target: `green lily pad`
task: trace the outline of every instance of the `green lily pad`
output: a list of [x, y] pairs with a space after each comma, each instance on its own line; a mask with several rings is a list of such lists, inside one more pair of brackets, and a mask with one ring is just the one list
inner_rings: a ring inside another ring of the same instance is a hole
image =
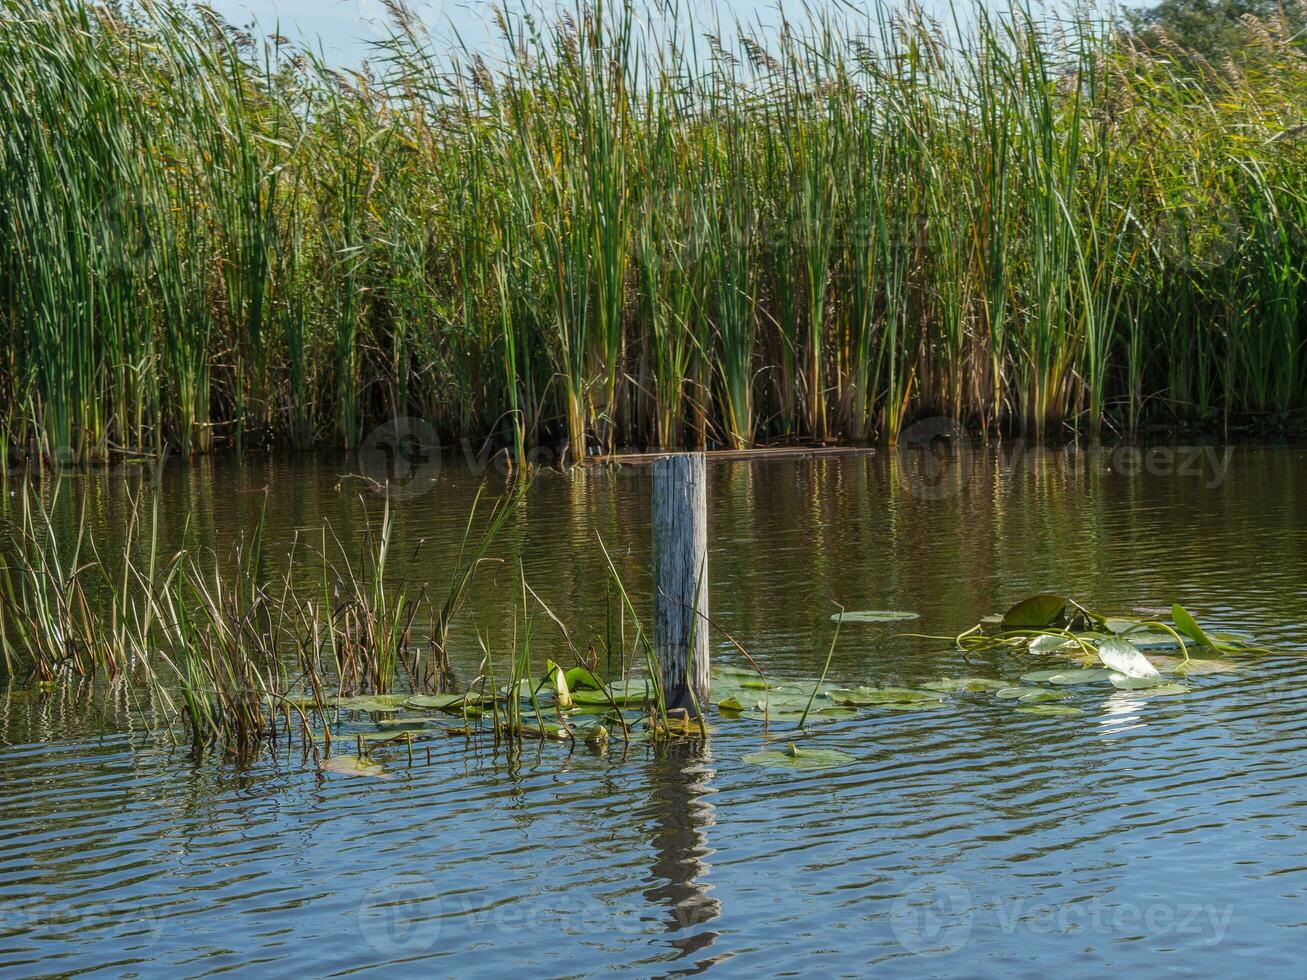
[[566, 685], [574, 694], [579, 689], [598, 690], [603, 686], [592, 672], [585, 668], [577, 666], [567, 670], [564, 675]]
[[334, 703], [339, 709], [380, 713], [398, 712], [408, 699], [408, 695], [367, 695], [337, 698]]
[[351, 755], [334, 755], [322, 761], [320, 767], [321, 771], [345, 775], [362, 776], [385, 779], [391, 778], [387, 773], [384, 767], [379, 764]]
[[724, 712], [734, 713], [738, 714], [745, 710], [744, 704], [735, 697], [727, 697], [717, 703], [718, 709]]
[[1237, 665], [1224, 660], [1201, 658], [1194, 657], [1186, 661], [1180, 660], [1171, 668], [1171, 672], [1186, 676], [1225, 674], [1237, 673], [1241, 668]]
[[1166, 682], [1150, 684], [1145, 683], [1142, 687], [1135, 687], [1130, 683], [1148, 679], [1128, 678], [1123, 677], [1120, 689], [1146, 697], [1174, 696], [1184, 694], [1190, 690], [1186, 685], [1173, 682]]
[[1044, 716], [1056, 716], [1079, 715], [1084, 713], [1082, 709], [1070, 705], [1050, 704], [1036, 704], [1034, 705], [1018, 707], [1014, 709], [1016, 713]]
[[1207, 635], [1190, 613], [1178, 604], [1173, 604], [1172, 609], [1172, 619], [1178, 631], [1203, 646], [1210, 646], [1214, 645]]
[[898, 687], [885, 687], [879, 688], [859, 687], [857, 688], [837, 688], [830, 691], [828, 696], [837, 704], [858, 706], [893, 703], [897, 704], [914, 702], [937, 701], [942, 700], [940, 693], [928, 690], [921, 690]]
[[767, 750], [748, 754], [742, 757], [742, 761], [747, 764], [804, 771], [811, 770], [843, 767], [855, 761], [855, 757], [839, 750], [818, 748], [800, 748], [791, 743], [784, 750]]
[[1039, 689], [1035, 692], [1026, 694], [1017, 699], [1022, 704], [1036, 704], [1054, 702], [1065, 700], [1072, 696], [1070, 692], [1062, 690]]
[[[1020, 678], [1023, 684], [1034, 684], [1045, 683], [1051, 678], [1063, 674], [1070, 673], [1066, 667], [1061, 668], [1043, 669], [1022, 674]], [[1010, 684], [1005, 684], [1004, 687], [1010, 687]]]
[[1139, 624], [1140, 620], [1136, 618], [1118, 617], [1107, 617], [1102, 624], [1105, 629], [1110, 633], [1117, 635], [1125, 633]]
[[830, 616], [832, 622], [847, 623], [891, 623], [911, 621], [919, 619], [919, 614], [914, 612], [878, 610], [868, 610], [864, 611], [847, 611]]
[[920, 688], [924, 690], [943, 693], [964, 692], [983, 692], [1001, 690], [1011, 686], [1009, 682], [990, 678], [972, 677], [944, 678], [937, 681], [932, 681], [921, 684]]
[[422, 718], [394, 718], [392, 719], [382, 719], [377, 722], [378, 727], [390, 734], [407, 731], [420, 731], [431, 728], [432, 724], [430, 720]]
[[1028, 652], [1036, 654], [1048, 653], [1070, 647], [1076, 646], [1075, 641], [1067, 637], [1055, 634], [1042, 634], [1033, 638], [1027, 645]]
[[1017, 687], [1005, 687], [1000, 691], [994, 691], [993, 696], [1002, 700], [1021, 700], [1042, 694], [1055, 694], [1055, 691], [1048, 690], [1043, 687]]
[[459, 693], [448, 693], [435, 695], [415, 695], [407, 699], [404, 703], [406, 707], [418, 710], [458, 711], [463, 708], [470, 698], [479, 700], [479, 696]]
[[1048, 683], [1061, 686], [1070, 686], [1101, 682], [1109, 679], [1110, 671], [1096, 668], [1081, 668], [1056, 673], [1047, 679]]
[[1002, 628], [1006, 630], [1019, 629], [1039, 629], [1051, 626], [1062, 621], [1068, 601], [1065, 597], [1052, 594], [1040, 594], [1028, 598], [1017, 603], [1004, 613], [1001, 623]]

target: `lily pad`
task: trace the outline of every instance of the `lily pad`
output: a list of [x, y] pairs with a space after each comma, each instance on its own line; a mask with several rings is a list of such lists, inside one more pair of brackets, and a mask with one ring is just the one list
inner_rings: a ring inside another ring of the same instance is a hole
[[583, 667], [578, 666], [567, 670], [564, 675], [566, 685], [574, 694], [578, 689], [599, 690], [602, 685], [591, 671]]
[[1240, 669], [1238, 665], [1223, 660], [1193, 657], [1186, 661], [1180, 660], [1171, 668], [1171, 672], [1182, 675], [1208, 675], [1237, 673]]
[[847, 611], [830, 616], [832, 622], [847, 623], [889, 623], [904, 622], [919, 619], [919, 613], [904, 611], [868, 610], [864, 611]]
[[1009, 682], [990, 678], [972, 677], [944, 678], [937, 681], [932, 681], [921, 684], [921, 689], [929, 691], [946, 693], [959, 692], [983, 692], [1000, 690], [1011, 686]]
[[800, 748], [791, 743], [786, 748], [779, 750], [767, 750], [748, 754], [742, 757], [742, 761], [747, 764], [804, 771], [811, 770], [843, 767], [855, 761], [855, 757], [839, 750], [818, 748]]
[[899, 704], [942, 700], [940, 693], [928, 690], [921, 690], [898, 687], [885, 687], [879, 688], [860, 687], [831, 689], [828, 696], [837, 704], [858, 706], [882, 704]]
[[1039, 629], [1051, 626], [1062, 621], [1067, 604], [1066, 598], [1058, 595], [1050, 594], [1040, 594], [1028, 598], [1014, 605], [1004, 613], [1001, 623], [1002, 629]]
[[1038, 654], [1048, 653], [1065, 648], [1076, 646], [1076, 642], [1068, 637], [1055, 634], [1043, 634], [1033, 638], [1027, 646], [1028, 652]]
[[735, 697], [727, 697], [717, 703], [718, 709], [724, 712], [739, 714], [745, 710], [744, 704]]
[[[405, 707], [420, 710], [458, 711], [468, 703], [469, 696], [461, 693], [447, 693], [436, 695], [415, 695], [407, 699], [404, 703]], [[477, 695], [470, 696], [479, 700]]]
[[1202, 628], [1187, 610], [1175, 603], [1172, 607], [1172, 619], [1175, 624], [1177, 631], [1192, 639], [1202, 646], [1210, 646], [1214, 645]]
[[1048, 683], [1061, 686], [1070, 686], [1101, 682], [1109, 679], [1110, 671], [1096, 668], [1082, 668], [1055, 673], [1047, 679]]
[[339, 709], [380, 713], [398, 712], [404, 706], [408, 695], [367, 695], [337, 698], [334, 703]]
[[420, 731], [431, 728], [432, 724], [430, 720], [422, 718], [396, 718], [394, 719], [382, 719], [377, 722], [378, 727], [391, 734], [408, 731]]
[[354, 776], [365, 776], [384, 779], [391, 778], [387, 773], [384, 767], [379, 764], [351, 755], [334, 755], [322, 761], [320, 767], [321, 771]]
[[1082, 709], [1071, 705], [1049, 704], [1036, 704], [1028, 706], [1018, 707], [1014, 710], [1018, 713], [1043, 716], [1058, 716], [1079, 715], [1084, 713]]
[[1022, 700], [1044, 694], [1053, 694], [1057, 692], [1048, 690], [1044, 687], [1018, 687], [1005, 687], [1000, 691], [996, 691], [992, 695], [1001, 700]]
[[[1127, 686], [1120, 688], [1145, 697], [1171, 696], [1185, 694], [1190, 690], [1186, 685], [1173, 682], [1164, 682], [1156, 684], [1146, 684], [1142, 687]], [[1123, 682], [1128, 685], [1132, 681], [1146, 680], [1148, 679], [1128, 678], [1122, 677]]]
[[[1021, 675], [1020, 679], [1023, 684], [1032, 684], [1045, 683], [1052, 677], [1070, 672], [1064, 667], [1062, 668], [1045, 669], [1029, 672]], [[1010, 684], [1005, 684], [1004, 687], [1010, 687]]]
[[1158, 671], [1136, 647], [1126, 640], [1114, 637], [1099, 642], [1097, 649], [1099, 658], [1105, 666], [1128, 677], [1145, 678], [1158, 676]]

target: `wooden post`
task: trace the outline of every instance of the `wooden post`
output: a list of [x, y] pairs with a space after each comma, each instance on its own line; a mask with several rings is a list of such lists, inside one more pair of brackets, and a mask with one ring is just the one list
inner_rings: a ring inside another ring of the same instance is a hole
[[708, 704], [709, 678], [706, 472], [703, 453], [683, 453], [659, 457], [653, 464], [652, 522], [653, 528], [654, 647], [661, 667], [665, 702], [668, 710], [683, 710], [694, 718], [696, 702], [705, 712]]

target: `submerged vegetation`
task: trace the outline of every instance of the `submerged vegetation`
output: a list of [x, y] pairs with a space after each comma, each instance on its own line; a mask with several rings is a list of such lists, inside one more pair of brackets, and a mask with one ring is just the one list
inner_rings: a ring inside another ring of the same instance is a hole
[[1130, 431], [1141, 424], [1279, 418], [1304, 408], [1307, 226], [1307, 59], [1287, 20], [1249, 21], [1240, 58], [1216, 65], [1156, 40], [1139, 48], [1103, 14], [970, 13], [943, 29], [912, 10], [809, 12], [771, 36], [709, 29], [664, 2], [639, 11], [608, 2], [545, 20], [504, 11], [498, 55], [436, 50], [401, 4], [364, 69], [343, 70], [282, 39], [250, 39], [199, 6], [0, 0], [0, 458], [92, 463], [119, 452], [202, 451], [216, 444], [355, 445], [377, 421], [415, 414], [448, 437], [570, 446], [573, 454], [628, 445], [746, 445], [775, 439], [894, 439], [916, 416], [945, 414], [982, 429]]

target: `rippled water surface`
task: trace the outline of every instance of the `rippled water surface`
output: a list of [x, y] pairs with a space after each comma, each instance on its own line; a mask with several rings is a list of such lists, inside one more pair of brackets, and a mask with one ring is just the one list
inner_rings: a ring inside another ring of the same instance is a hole
[[[1187, 696], [1150, 700], [1099, 686], [1074, 689], [1083, 717], [1027, 716], [986, 694], [954, 696], [944, 711], [875, 714], [822, 727], [819, 742], [855, 757], [846, 769], [790, 773], [741, 763], [762, 741], [758, 724], [720, 721], [706, 748], [528, 746], [516, 756], [446, 738], [388, 756], [389, 780], [316, 773], [291, 756], [244, 766], [193, 757], [147, 735], [130, 690], [0, 688], [0, 975], [413, 974], [782, 973], [1024, 976], [1266, 973], [1296, 966], [1307, 920], [1307, 591], [1307, 452], [1246, 447], [1186, 463], [1180, 455], [1138, 466], [1118, 453], [979, 452], [923, 483], [894, 454], [712, 465], [710, 591], [714, 617], [776, 677], [818, 674], [831, 634], [831, 607], [915, 609], [920, 632], [951, 634], [1035, 590], [1063, 591], [1104, 612], [1181, 601], [1206, 624], [1247, 629], [1278, 649], [1232, 677], [1193, 677]], [[531, 584], [581, 639], [603, 631], [607, 579], [600, 536], [635, 592], [648, 594], [648, 472], [632, 468], [541, 477], [470, 605], [492, 642], [512, 623], [518, 557]], [[187, 513], [197, 536], [223, 550], [266, 508], [270, 557], [327, 519], [348, 547], [381, 503], [333, 461], [209, 462], [165, 472], [162, 512], [179, 537]], [[1016, 678], [1030, 665], [1006, 654], [965, 658], [946, 642], [898, 638], [882, 627], [844, 629], [830, 674], [845, 683], [911, 683], [961, 674]], [[422, 546], [408, 575], [441, 587], [478, 481], [465, 462], [448, 459], [433, 489], [396, 503], [400, 550]], [[60, 534], [73, 535], [82, 502], [92, 531], [114, 534], [140, 476], [86, 476], [63, 489]], [[476, 666], [470, 623], [463, 623], [455, 665], [465, 681]], [[741, 662], [718, 636], [716, 661]]]

